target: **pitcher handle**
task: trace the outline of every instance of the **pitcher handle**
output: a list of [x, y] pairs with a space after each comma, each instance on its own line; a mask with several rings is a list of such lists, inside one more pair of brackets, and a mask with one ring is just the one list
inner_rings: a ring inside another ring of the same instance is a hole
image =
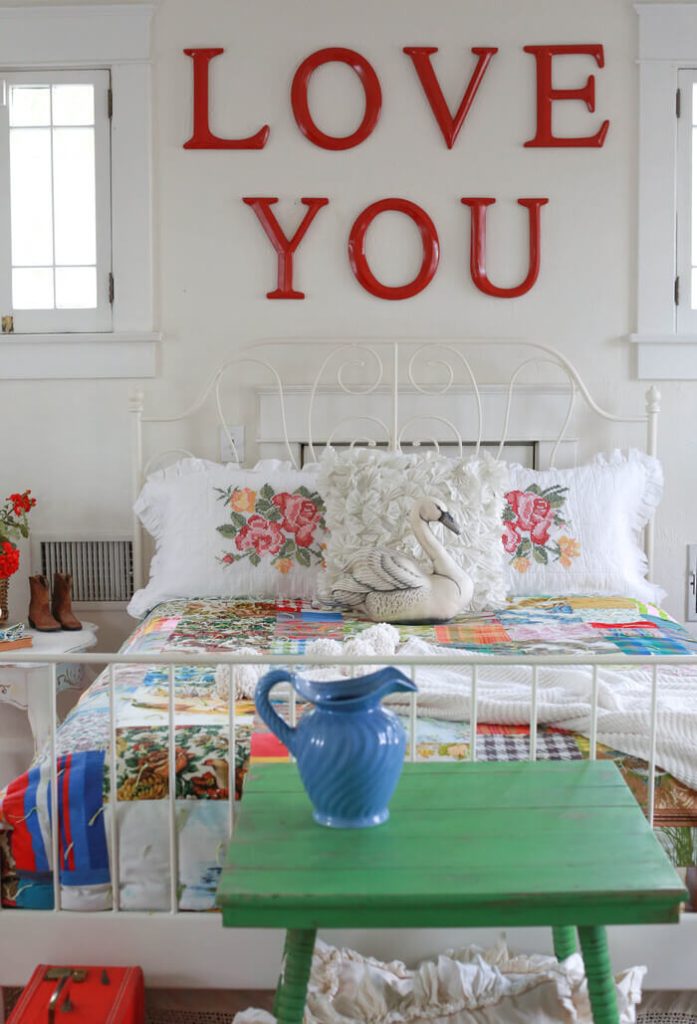
[[255, 692], [255, 702], [257, 710], [262, 720], [275, 736], [276, 735], [292, 754], [295, 754], [295, 747], [296, 729], [289, 726], [274, 709], [269, 699], [270, 690], [280, 682], [288, 682], [293, 683], [294, 674], [285, 669], [277, 669], [268, 672], [259, 680]]

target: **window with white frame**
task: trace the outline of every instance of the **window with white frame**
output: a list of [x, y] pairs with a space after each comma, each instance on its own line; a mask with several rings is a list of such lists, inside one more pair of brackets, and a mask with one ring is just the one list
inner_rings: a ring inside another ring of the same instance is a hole
[[639, 20], [639, 167], [637, 325], [629, 340], [635, 343], [637, 375], [642, 379], [697, 379], [697, 3], [643, 2], [634, 4]]
[[676, 209], [676, 271], [675, 298], [677, 322], [676, 326], [678, 335], [697, 334], [697, 72], [697, 68], [678, 71], [678, 91], [676, 99], [676, 112], [678, 116], [677, 142]]
[[136, 2], [0, 6], [0, 315], [6, 327], [0, 330], [0, 379], [146, 378], [156, 374], [159, 333], [155, 325], [152, 216], [151, 26], [154, 4]]
[[0, 73], [0, 85], [4, 102], [0, 112], [0, 308], [4, 332], [25, 333], [107, 331], [111, 330], [111, 237], [109, 112], [110, 76], [107, 70]]

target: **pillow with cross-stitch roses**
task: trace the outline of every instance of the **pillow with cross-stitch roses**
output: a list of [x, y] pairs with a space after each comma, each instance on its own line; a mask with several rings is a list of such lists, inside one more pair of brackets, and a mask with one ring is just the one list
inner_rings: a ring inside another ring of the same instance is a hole
[[290, 468], [287, 463], [261, 463], [252, 470], [195, 459], [185, 459], [148, 477], [134, 510], [155, 541], [156, 549], [151, 563], [149, 584], [134, 595], [128, 610], [138, 618], [161, 601], [179, 597], [311, 597], [317, 592], [317, 578], [323, 566], [326, 535], [324, 503], [316, 488], [316, 473]]
[[569, 469], [532, 470], [518, 465], [511, 466], [502, 519], [502, 546], [508, 565], [509, 592], [513, 595], [613, 594], [659, 603], [665, 592], [646, 578], [647, 560], [643, 548], [642, 531], [653, 515], [662, 496], [663, 474], [659, 461], [637, 450], [596, 456], [589, 464]]

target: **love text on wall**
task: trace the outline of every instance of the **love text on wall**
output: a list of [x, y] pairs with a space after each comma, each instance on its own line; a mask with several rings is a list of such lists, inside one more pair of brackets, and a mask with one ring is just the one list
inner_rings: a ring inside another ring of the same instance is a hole
[[[312, 146], [331, 151], [349, 150], [361, 145], [375, 130], [381, 115], [382, 91], [378, 75], [371, 63], [355, 50], [331, 46], [314, 52], [301, 62], [293, 78], [290, 91], [291, 110], [299, 130]], [[441, 250], [436, 226], [424, 208], [406, 198], [390, 197], [371, 202], [355, 219], [348, 236], [348, 258], [354, 277], [365, 291], [383, 300], [403, 300], [419, 294], [430, 284], [438, 268]], [[610, 123], [604, 119], [594, 131], [580, 136], [555, 136], [552, 123], [554, 104], [565, 101], [583, 102], [590, 114], [596, 113], [595, 76], [591, 74], [576, 88], [554, 88], [553, 77], [555, 63], [565, 56], [581, 54], [600, 68], [604, 68], [604, 50], [601, 44], [526, 45], [522, 48], [536, 61], [536, 132], [522, 144], [529, 148], [603, 147]], [[516, 202], [527, 211], [529, 244], [527, 273], [515, 286], [501, 287], [492, 282], [487, 274], [486, 237], [488, 208], [497, 201], [489, 196], [465, 196], [459, 201], [470, 210], [470, 272], [474, 285], [483, 293], [498, 298], [514, 299], [530, 291], [538, 279], [540, 267], [541, 208], [550, 202], [547, 197], [519, 197]], [[453, 149], [498, 48], [474, 47], [470, 50], [476, 62], [454, 115], [446, 100], [431, 59], [438, 47], [406, 46], [402, 52], [410, 59], [446, 146]], [[370, 225], [385, 211], [396, 212], [410, 219], [418, 229], [422, 250], [421, 265], [415, 277], [402, 285], [384, 285], [372, 271], [367, 257], [366, 242]], [[364, 92], [364, 113], [360, 124], [348, 135], [332, 135], [320, 129], [313, 118], [308, 97], [311, 78], [318, 68], [335, 61], [347, 65], [356, 75]], [[273, 210], [278, 196], [246, 196], [241, 199], [253, 211], [277, 255], [277, 287], [266, 294], [268, 299], [305, 299], [305, 293], [293, 287], [294, 257], [319, 212], [330, 203], [329, 197], [302, 197], [300, 201], [307, 209], [291, 238], [282, 229]], [[210, 62], [224, 52], [223, 48], [185, 48], [193, 66], [193, 132], [183, 148], [194, 150], [264, 150], [272, 129], [265, 123], [254, 134], [241, 138], [221, 138], [210, 129]]]

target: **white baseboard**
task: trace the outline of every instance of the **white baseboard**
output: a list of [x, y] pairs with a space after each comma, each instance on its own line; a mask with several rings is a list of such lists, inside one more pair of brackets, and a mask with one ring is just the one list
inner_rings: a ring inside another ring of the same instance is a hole
[[[279, 930], [224, 929], [218, 914], [149, 915], [138, 913], [57, 913], [6, 910], [0, 913], [0, 986], [24, 984], [37, 963], [112, 964], [140, 964], [144, 969], [148, 986], [162, 988], [213, 988], [242, 989], [275, 987], [280, 966], [283, 936]], [[613, 965], [617, 971], [635, 964], [644, 964], [649, 968], [644, 987], [653, 990], [694, 989], [697, 954], [697, 915], [684, 915], [679, 925], [611, 927], [609, 933]], [[401, 959], [409, 965], [448, 949], [473, 944], [492, 946], [505, 929], [439, 930], [380, 930], [321, 931], [322, 938], [333, 945], [350, 947], [384, 960]], [[519, 951], [552, 953], [551, 930], [542, 928], [511, 929], [506, 933], [511, 947]]]

